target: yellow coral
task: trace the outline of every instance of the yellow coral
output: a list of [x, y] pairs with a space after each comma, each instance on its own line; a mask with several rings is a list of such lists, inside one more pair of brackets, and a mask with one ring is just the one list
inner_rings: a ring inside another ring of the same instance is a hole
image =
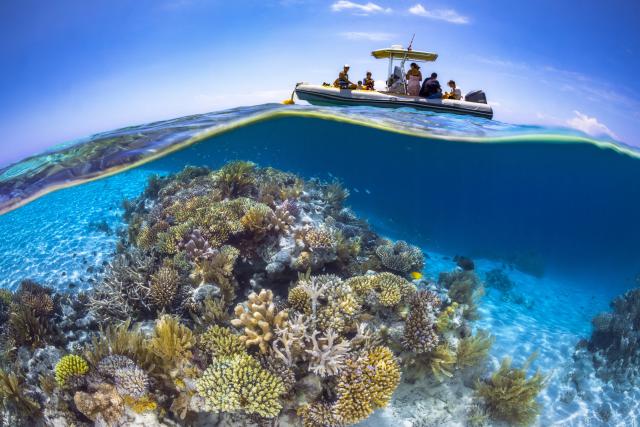
[[251, 233], [253, 238], [257, 240], [261, 239], [273, 226], [275, 221], [274, 212], [266, 205], [262, 203], [258, 203], [253, 205], [241, 219], [241, 223], [246, 231]]
[[244, 343], [240, 338], [240, 337], [234, 334], [227, 328], [215, 325], [207, 329], [208, 330], [199, 337], [200, 347], [213, 357], [230, 356], [240, 353], [244, 353], [246, 348]]
[[57, 384], [61, 387], [66, 387], [71, 379], [74, 377], [79, 377], [83, 376], [88, 372], [89, 368], [87, 361], [81, 356], [70, 354], [62, 357], [55, 366], [55, 377]]
[[374, 282], [372, 281], [370, 276], [355, 276], [348, 279], [345, 284], [350, 287], [355, 294], [360, 298], [366, 297], [373, 289]]
[[76, 392], [74, 396], [74, 402], [78, 411], [94, 422], [99, 418], [108, 425], [116, 425], [123, 414], [124, 410], [124, 405], [123, 398], [117, 392], [114, 385], [103, 383], [98, 385], [96, 393]]
[[263, 417], [276, 417], [282, 408], [280, 397], [285, 391], [285, 387], [281, 379], [269, 372], [261, 368], [259, 363], [247, 353], [225, 357], [217, 358], [205, 371], [201, 378], [197, 380], [196, 385], [198, 392], [204, 399], [207, 408], [214, 411], [222, 411], [233, 412], [241, 410], [250, 414], [255, 413]]
[[372, 348], [365, 356], [347, 361], [347, 368], [342, 372], [336, 389], [338, 398], [334, 406], [334, 412], [343, 423], [352, 424], [364, 420], [376, 409], [387, 405], [400, 380], [400, 368], [390, 349], [383, 346]]
[[322, 228], [311, 228], [304, 233], [304, 241], [311, 251], [315, 250], [324, 249], [329, 249], [333, 247], [336, 243], [335, 239], [332, 233], [328, 229]]
[[288, 312], [284, 310], [278, 312], [273, 301], [273, 295], [272, 291], [262, 289], [258, 295], [254, 292], [249, 295], [246, 308], [240, 304], [236, 306], [234, 312], [237, 317], [230, 322], [237, 327], [244, 327], [244, 334], [239, 337], [245, 343], [246, 347], [258, 346], [262, 353], [267, 353], [269, 348], [269, 343], [273, 338], [273, 331], [275, 327], [284, 327], [288, 317]]
[[180, 323], [177, 318], [168, 315], [164, 315], [156, 321], [154, 334], [149, 343], [149, 350], [155, 354], [164, 364], [168, 369], [172, 369], [191, 357], [191, 349], [195, 344], [195, 338], [191, 330], [186, 326]]
[[151, 278], [151, 284], [149, 288], [149, 298], [155, 307], [164, 308], [170, 305], [175, 298], [177, 292], [179, 281], [179, 274], [175, 269], [168, 267], [161, 267]]
[[450, 377], [454, 376], [452, 372], [456, 363], [456, 355], [449, 346], [448, 344], [444, 343], [437, 346], [429, 355], [429, 364], [434, 375], [438, 380], [442, 380], [442, 376]]
[[136, 398], [131, 396], [124, 396], [124, 403], [129, 407], [136, 413], [141, 413], [155, 410], [157, 407], [157, 403], [147, 395], [140, 398]]
[[309, 295], [305, 289], [301, 286], [296, 286], [289, 290], [288, 297], [288, 303], [293, 309], [298, 311], [302, 313], [309, 314], [311, 311], [311, 300]]

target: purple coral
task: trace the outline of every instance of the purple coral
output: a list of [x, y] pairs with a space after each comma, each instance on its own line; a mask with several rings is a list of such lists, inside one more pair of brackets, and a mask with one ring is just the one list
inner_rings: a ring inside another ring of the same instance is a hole
[[207, 239], [203, 237], [201, 232], [199, 229], [195, 229], [188, 233], [179, 245], [180, 249], [184, 249], [188, 256], [193, 259], [206, 258], [212, 253], [212, 249]]

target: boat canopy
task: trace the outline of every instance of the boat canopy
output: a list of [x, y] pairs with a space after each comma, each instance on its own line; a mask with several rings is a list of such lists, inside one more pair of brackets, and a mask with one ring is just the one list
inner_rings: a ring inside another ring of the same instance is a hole
[[438, 56], [436, 53], [417, 51], [400, 48], [391, 47], [393, 48], [388, 48], [376, 50], [372, 52], [372, 56], [378, 59], [398, 59], [403, 60], [403, 59], [415, 61], [435, 61]]

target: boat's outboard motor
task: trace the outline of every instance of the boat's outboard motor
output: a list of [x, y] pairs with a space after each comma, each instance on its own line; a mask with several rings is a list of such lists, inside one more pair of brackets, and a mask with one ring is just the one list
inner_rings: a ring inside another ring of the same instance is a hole
[[482, 103], [487, 104], [487, 100], [484, 91], [480, 90], [475, 90], [466, 94], [465, 99], [465, 101], [478, 103]]

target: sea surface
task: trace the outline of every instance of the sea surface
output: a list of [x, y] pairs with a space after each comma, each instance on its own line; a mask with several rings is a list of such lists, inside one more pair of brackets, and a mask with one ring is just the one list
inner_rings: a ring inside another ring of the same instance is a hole
[[[614, 141], [596, 140], [571, 130], [515, 125], [478, 118], [404, 110], [286, 106], [269, 104], [186, 117], [107, 132], [61, 145], [0, 170], [0, 287], [16, 289], [22, 279], [29, 278], [70, 292], [91, 289], [114, 254], [119, 232], [124, 226], [122, 200], [140, 195], [151, 175], [165, 175], [182, 170], [186, 164], [217, 168], [232, 160], [246, 160], [322, 180], [339, 180], [350, 193], [347, 203], [379, 233], [393, 239], [403, 239], [421, 247], [428, 257], [424, 274], [431, 278], [455, 268], [454, 255], [473, 258], [480, 278], [494, 268], [503, 268], [515, 284], [510, 298], [490, 287], [480, 305], [482, 317], [477, 326], [491, 331], [497, 339], [490, 353], [495, 366], [504, 355], [522, 363], [535, 350], [539, 355], [533, 366], [551, 374], [540, 400], [544, 407], [537, 425], [597, 425], [594, 406], [577, 398], [566, 404], [561, 402], [575, 346], [580, 339], [590, 337], [591, 319], [615, 297], [640, 284], [640, 151]], [[380, 412], [365, 425], [388, 425], [394, 421]], [[614, 421], [619, 425], [633, 425], [638, 414], [630, 410], [627, 416]]]

